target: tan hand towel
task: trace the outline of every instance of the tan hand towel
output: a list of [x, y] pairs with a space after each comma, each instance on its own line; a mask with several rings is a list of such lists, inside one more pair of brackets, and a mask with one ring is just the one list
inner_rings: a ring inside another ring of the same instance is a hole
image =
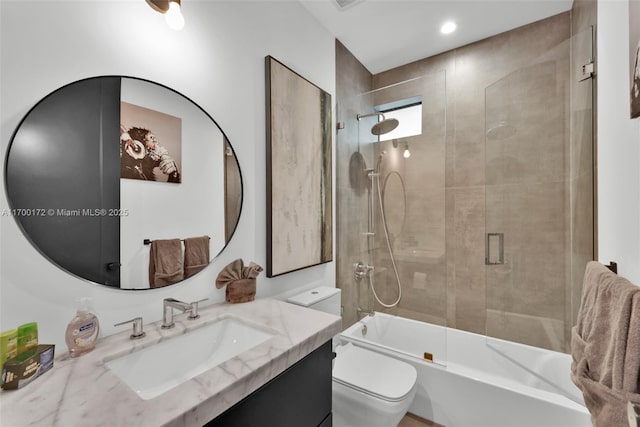
[[182, 245], [180, 239], [169, 239], [167, 240], [154, 240], [151, 244], [149, 262], [149, 281], [151, 289], [164, 286], [178, 282], [184, 279], [182, 260]]
[[243, 268], [242, 272], [242, 276], [243, 278], [252, 279], [256, 279], [259, 274], [259, 273], [263, 271], [263, 268], [255, 263], [256, 262], [251, 262], [249, 266]]
[[185, 253], [184, 254], [184, 274], [185, 278], [191, 277], [206, 267], [210, 263], [209, 248], [209, 244], [210, 240], [209, 236], [200, 236], [202, 237], [188, 238], [184, 240]]
[[245, 278], [243, 279], [235, 280], [227, 285], [225, 291], [225, 301], [232, 303], [240, 303], [253, 301], [255, 299], [256, 289], [256, 280], [254, 279]]
[[236, 259], [223, 268], [223, 269], [218, 275], [216, 281], [216, 287], [219, 289], [234, 281], [241, 279], [243, 271], [244, 264], [242, 259]]
[[574, 383], [582, 390], [585, 402], [592, 416], [592, 421], [596, 427], [622, 426], [626, 421], [626, 405], [628, 401], [640, 404], [640, 390], [638, 386], [640, 367], [640, 288], [613, 273], [598, 262], [590, 262], [586, 269], [581, 304], [576, 325], [572, 331], [572, 358], [571, 377]]

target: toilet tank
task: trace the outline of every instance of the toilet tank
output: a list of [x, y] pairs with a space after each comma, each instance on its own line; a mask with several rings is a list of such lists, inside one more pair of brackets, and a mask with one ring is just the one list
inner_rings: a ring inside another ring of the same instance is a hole
[[336, 315], [341, 317], [341, 289], [328, 287], [318, 287], [313, 289], [297, 294], [287, 299], [287, 302], [303, 306]]

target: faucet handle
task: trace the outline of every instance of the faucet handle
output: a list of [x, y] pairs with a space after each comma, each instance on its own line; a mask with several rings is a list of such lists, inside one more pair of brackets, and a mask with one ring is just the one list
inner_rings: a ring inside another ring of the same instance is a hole
[[134, 340], [139, 339], [145, 336], [146, 334], [143, 329], [143, 321], [142, 317], [136, 317], [136, 318], [126, 321], [115, 324], [114, 326], [120, 326], [129, 323], [133, 323], [133, 330], [131, 336], [130, 334], [130, 339]]
[[206, 298], [193, 302], [189, 303], [191, 307], [189, 315], [187, 319], [194, 320], [200, 317], [199, 313], [198, 312], [198, 304], [201, 302], [208, 300], [208, 298]]

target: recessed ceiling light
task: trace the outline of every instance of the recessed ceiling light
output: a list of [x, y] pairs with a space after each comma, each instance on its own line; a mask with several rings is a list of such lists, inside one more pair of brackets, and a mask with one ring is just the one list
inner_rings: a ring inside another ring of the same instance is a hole
[[452, 21], [449, 21], [444, 23], [441, 27], [440, 32], [443, 34], [449, 34], [455, 31], [457, 27], [456, 23]]

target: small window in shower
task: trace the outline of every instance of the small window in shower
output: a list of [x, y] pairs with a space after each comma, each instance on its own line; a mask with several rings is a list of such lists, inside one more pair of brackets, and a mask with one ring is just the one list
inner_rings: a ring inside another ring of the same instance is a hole
[[386, 119], [394, 118], [398, 120], [399, 124], [397, 128], [390, 132], [380, 136], [380, 141], [385, 141], [419, 135], [422, 134], [422, 96], [417, 96], [376, 106], [375, 109], [378, 112], [383, 113]]

